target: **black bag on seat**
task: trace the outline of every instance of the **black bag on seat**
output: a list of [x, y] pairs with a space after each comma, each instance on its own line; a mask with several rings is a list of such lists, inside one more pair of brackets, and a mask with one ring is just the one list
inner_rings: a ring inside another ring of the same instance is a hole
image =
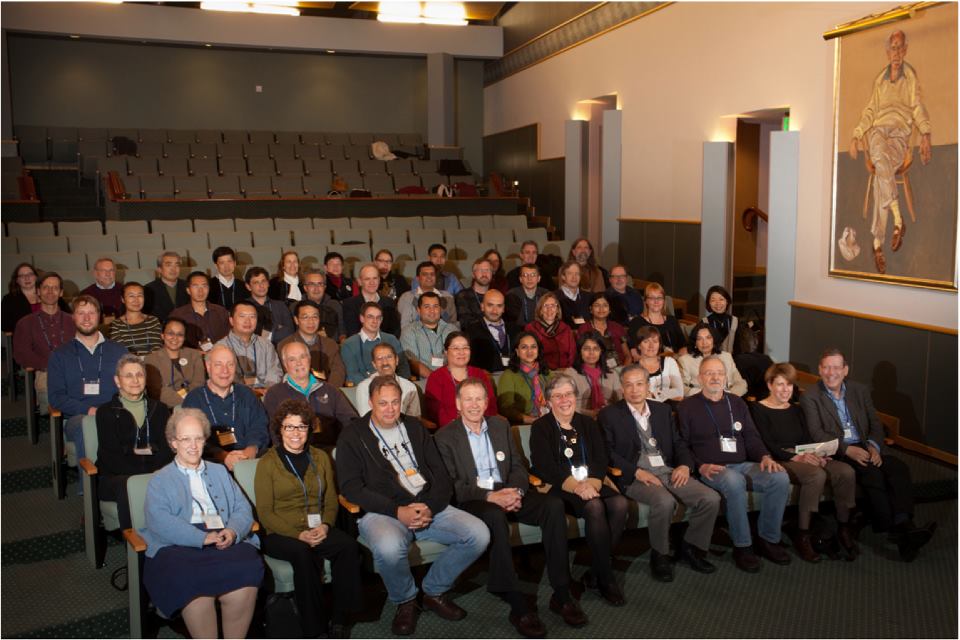
[[304, 638], [300, 623], [299, 613], [292, 593], [274, 593], [267, 596], [264, 608], [265, 630], [267, 638]]

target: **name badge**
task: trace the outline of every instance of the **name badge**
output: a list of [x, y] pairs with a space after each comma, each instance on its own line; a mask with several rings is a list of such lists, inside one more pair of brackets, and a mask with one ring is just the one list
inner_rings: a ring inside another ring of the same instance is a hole
[[435, 357], [431, 357], [430, 365], [434, 368], [439, 368], [444, 365], [444, 361], [443, 357], [433, 356]]
[[99, 382], [85, 382], [83, 388], [84, 395], [100, 395], [100, 386]]
[[132, 452], [136, 455], [145, 456], [153, 455], [152, 447], [146, 446], [148, 447], [135, 447]]
[[853, 438], [853, 430], [850, 428], [844, 428], [843, 431], [843, 436], [844, 440], [848, 440]]
[[203, 516], [203, 520], [206, 528], [209, 530], [219, 530], [224, 528], [224, 524], [220, 515], [216, 513], [208, 513]]
[[229, 431], [223, 431], [217, 432], [217, 438], [220, 446], [222, 447], [237, 444], [237, 439], [234, 430], [230, 429]]
[[213, 344], [209, 339], [199, 345], [202, 351], [206, 352], [210, 351], [213, 347]]
[[737, 442], [735, 438], [725, 437], [720, 438], [721, 451], [727, 453], [737, 453]]
[[420, 473], [414, 469], [411, 468], [406, 470], [403, 474], [399, 474], [401, 485], [405, 487], [412, 495], [417, 495], [427, 482]]
[[574, 317], [572, 320], [574, 324], [579, 325], [583, 325], [585, 322], [584, 318], [580, 317]]
[[307, 524], [308, 528], [312, 529], [317, 527], [322, 524], [321, 515], [317, 513], [307, 513]]
[[651, 467], [663, 467], [664, 463], [662, 455], [648, 455], [648, 461]]
[[510, 365], [510, 360], [512, 359], [508, 356], [503, 356], [501, 357], [502, 365], [506, 367]]
[[573, 467], [571, 465], [571, 474], [574, 478], [578, 482], [586, 480], [588, 476], [588, 468], [584, 465]]
[[606, 362], [609, 368], [613, 369], [620, 365], [618, 365], [618, 363], [617, 359], [612, 356], [607, 358]]
[[187, 390], [184, 388], [179, 388], [176, 393], [182, 398], [184, 398], [187, 394]]
[[494, 478], [491, 476], [483, 477], [477, 476], [476, 483], [479, 488], [487, 490], [494, 490]]

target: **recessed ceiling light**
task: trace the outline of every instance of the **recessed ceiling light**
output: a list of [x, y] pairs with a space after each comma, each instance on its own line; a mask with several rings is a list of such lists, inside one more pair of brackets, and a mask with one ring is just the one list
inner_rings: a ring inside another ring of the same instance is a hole
[[69, 37], [69, 38], [74, 39], [79, 39], [80, 37], [79, 35], [71, 34]]
[[326, 53], [331, 54], [335, 54], [336, 52], [336, 51], [332, 49], [328, 49], [327, 48]]

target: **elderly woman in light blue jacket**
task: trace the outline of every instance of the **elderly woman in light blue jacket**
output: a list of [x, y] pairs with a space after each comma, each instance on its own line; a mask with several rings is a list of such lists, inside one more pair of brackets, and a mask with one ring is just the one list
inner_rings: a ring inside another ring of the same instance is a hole
[[257, 593], [264, 571], [257, 538], [250, 535], [253, 519], [250, 504], [224, 466], [201, 459], [204, 445], [210, 435], [210, 424], [204, 413], [197, 409], [177, 408], [166, 425], [166, 438], [175, 455], [174, 461], [155, 472], [148, 485], [145, 503], [145, 528], [140, 532], [147, 543], [143, 580], [148, 593], [159, 611], [168, 618], [181, 613], [192, 638], [214, 638], [218, 633], [216, 602], [220, 603], [224, 638], [245, 637], [254, 611]]

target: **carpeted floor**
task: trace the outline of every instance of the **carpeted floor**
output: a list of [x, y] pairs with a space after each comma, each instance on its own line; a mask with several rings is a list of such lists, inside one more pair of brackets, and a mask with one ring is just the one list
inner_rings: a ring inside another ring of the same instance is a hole
[[[629, 532], [619, 550], [617, 568], [629, 604], [622, 608], [609, 608], [594, 592], [585, 593], [581, 603], [591, 622], [581, 631], [568, 628], [546, 608], [550, 590], [543, 572], [542, 554], [536, 545], [515, 554], [526, 594], [536, 597], [550, 637], [752, 637], [956, 637], [958, 632], [957, 525], [957, 470], [901, 451], [900, 456], [911, 466], [918, 489], [917, 521], [938, 520], [940, 527], [934, 539], [914, 563], [902, 563], [884, 537], [865, 529], [861, 535], [862, 556], [853, 563], [825, 560], [814, 566], [795, 558], [787, 568], [766, 563], [758, 575], [749, 575], [735, 569], [728, 547], [716, 546], [713, 560], [720, 570], [712, 576], [701, 576], [680, 565], [672, 584], [655, 583], [650, 576], [645, 531]], [[0, 634], [4, 637], [125, 637], [127, 633], [127, 595], [110, 586], [110, 574], [126, 562], [121, 544], [109, 545], [105, 569], [93, 570], [85, 559], [80, 521], [83, 500], [76, 496], [76, 475], [71, 475], [67, 499], [57, 502], [52, 491], [49, 470], [49, 442], [45, 424], [38, 446], [28, 444], [20, 407], [3, 401], [0, 428], [2, 524], [0, 531], [2, 576]], [[507, 606], [485, 591], [486, 568], [482, 560], [464, 575], [457, 587], [456, 601], [470, 613], [465, 620], [454, 624], [424, 613], [417, 630], [417, 637], [518, 637], [506, 619]], [[385, 594], [377, 575], [365, 576], [368, 609], [364, 620], [354, 627], [354, 637], [389, 637], [393, 606], [384, 603]], [[587, 555], [582, 540], [572, 544], [575, 577], [584, 572]], [[160, 627], [160, 637], [181, 637], [175, 626]], [[261, 635], [262, 628], [252, 628], [251, 635]]]

